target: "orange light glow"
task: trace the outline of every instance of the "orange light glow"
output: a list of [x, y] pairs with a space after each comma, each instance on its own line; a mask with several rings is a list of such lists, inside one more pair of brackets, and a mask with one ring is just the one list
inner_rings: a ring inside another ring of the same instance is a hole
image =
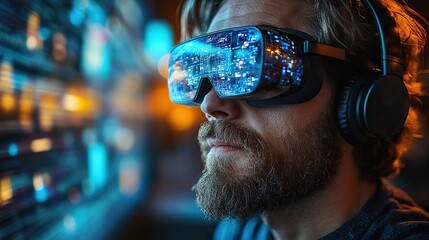
[[32, 126], [32, 116], [28, 114], [20, 114], [19, 117], [19, 121], [20, 125], [23, 130], [31, 130]]
[[62, 103], [63, 103], [63, 108], [68, 111], [77, 111], [81, 109], [82, 108], [80, 99], [76, 96], [71, 94], [68, 94], [64, 95]]
[[39, 120], [41, 129], [46, 132], [51, 130], [53, 126], [53, 118], [52, 113], [51, 113], [47, 111], [41, 111], [40, 114], [40, 118]]
[[23, 86], [21, 94], [19, 101], [19, 112], [20, 110], [19, 120], [21, 128], [27, 130], [31, 130], [32, 126], [33, 99], [33, 92], [31, 84], [30, 85], [29, 83], [24, 86]]
[[32, 141], [31, 144], [31, 150], [34, 152], [42, 152], [50, 150], [52, 148], [52, 144], [51, 140], [47, 138], [42, 138], [44, 139], [37, 139]]
[[9, 176], [5, 176], [0, 179], [0, 204], [6, 204], [12, 199], [13, 195], [13, 193], [11, 181], [11, 177]]
[[181, 132], [188, 130], [192, 127], [198, 124], [202, 121], [202, 115], [200, 110], [196, 108], [192, 108], [175, 104], [173, 104], [170, 100], [166, 84], [157, 84], [152, 90], [148, 100], [150, 112], [155, 118], [160, 119], [167, 119], [167, 123], [176, 131]]
[[65, 94], [62, 99], [62, 108], [65, 110], [73, 113], [71, 116], [74, 118], [83, 118], [87, 117], [96, 116], [99, 112], [100, 106], [100, 102], [97, 97], [96, 93], [90, 89], [80, 86], [68, 86]]
[[1, 97], [1, 106], [3, 110], [7, 111], [11, 111], [15, 106], [15, 100], [14, 96], [10, 93], [4, 93]]
[[39, 120], [41, 129], [44, 131], [50, 131], [52, 128], [54, 124], [54, 117], [59, 114], [58, 108], [58, 101], [59, 103], [57, 96], [54, 95], [50, 93], [45, 93], [40, 96], [40, 115]]
[[39, 35], [40, 22], [40, 18], [38, 13], [32, 11], [28, 17], [27, 26], [27, 38], [26, 45], [27, 43], [27, 48], [31, 50], [34, 50], [42, 48], [43, 43]]
[[32, 113], [33, 109], [33, 102], [32, 100], [33, 96], [31, 88], [31, 86], [27, 85], [26, 87], [22, 89], [22, 91], [19, 103], [19, 108], [21, 113], [25, 113], [28, 114]]
[[2, 86], [2, 88], [8, 88], [5, 90], [10, 91], [11, 91], [13, 86], [12, 85], [13, 67], [9, 62], [5, 61], [1, 63], [0, 68], [0, 79]]
[[177, 106], [171, 110], [168, 116], [168, 119], [170, 124], [175, 131], [182, 132], [188, 130], [197, 123], [198, 119], [197, 114], [195, 110], [191, 108], [182, 106]]
[[14, 98], [13, 91], [13, 69], [12, 65], [8, 62], [5, 61], [1, 63], [0, 70], [0, 89], [1, 89], [3, 93], [0, 98], [0, 104], [1, 108], [5, 111], [10, 111], [15, 107], [16, 103], [15, 96]]
[[169, 112], [174, 106], [172, 102], [170, 101], [168, 91], [166, 84], [156, 84], [158, 85], [154, 86], [150, 93], [150, 94], [148, 102], [150, 105], [151, 115], [152, 113], [155, 118], [165, 118], [166, 116]]

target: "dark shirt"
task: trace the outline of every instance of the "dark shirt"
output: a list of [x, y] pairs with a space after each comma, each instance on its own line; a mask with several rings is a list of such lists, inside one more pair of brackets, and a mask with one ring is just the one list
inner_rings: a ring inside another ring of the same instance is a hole
[[[399, 189], [390, 186], [380, 185], [377, 191], [360, 210], [356, 215], [333, 232], [321, 238], [323, 240], [339, 240], [343, 239], [366, 240], [429, 240], [429, 214], [423, 210], [405, 193]], [[242, 223], [234, 220], [225, 220], [220, 222], [214, 234], [214, 240], [221, 240], [232, 239], [236, 240], [261, 239], [274, 239], [267, 225], [257, 216], [255, 216]]]

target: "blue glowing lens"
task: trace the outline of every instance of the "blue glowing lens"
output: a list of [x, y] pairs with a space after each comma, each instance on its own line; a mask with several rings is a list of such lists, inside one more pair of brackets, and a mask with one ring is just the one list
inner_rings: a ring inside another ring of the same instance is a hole
[[251, 96], [256, 99], [255, 92], [262, 90], [269, 90], [278, 95], [300, 86], [303, 73], [303, 67], [302, 60], [298, 55], [295, 41], [286, 34], [275, 30], [266, 30], [255, 27], [243, 27], [217, 32], [191, 39], [176, 46], [170, 53], [168, 84], [170, 97], [173, 102], [185, 104], [194, 102], [204, 79], [208, 79], [220, 98]]
[[173, 102], [185, 102], [194, 100], [201, 82], [203, 78], [208, 78], [220, 97], [234, 97], [248, 94], [254, 91], [258, 85], [263, 66], [261, 49], [262, 45], [262, 41], [261, 32], [256, 28], [247, 28], [227, 31], [200, 37], [183, 43], [174, 48], [170, 54], [169, 74], [168, 81], [170, 97]]

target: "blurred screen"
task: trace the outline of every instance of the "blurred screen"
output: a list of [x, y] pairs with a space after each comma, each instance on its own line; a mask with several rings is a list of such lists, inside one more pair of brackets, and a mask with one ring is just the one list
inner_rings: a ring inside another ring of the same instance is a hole
[[150, 153], [144, 149], [145, 139], [137, 134], [143, 123], [137, 120], [123, 121], [120, 114], [112, 113], [109, 94], [113, 91], [112, 63], [108, 31], [108, 17], [105, 10], [109, 5], [92, 1], [2, 1], [0, 8], [0, 162], [0, 239], [73, 239], [81, 237], [86, 239], [103, 238], [122, 220], [129, 209], [144, 198], [149, 180], [146, 165]]

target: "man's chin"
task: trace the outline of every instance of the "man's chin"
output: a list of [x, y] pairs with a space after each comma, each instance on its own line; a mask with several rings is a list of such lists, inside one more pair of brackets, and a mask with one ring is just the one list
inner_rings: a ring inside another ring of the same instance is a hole
[[259, 212], [266, 207], [267, 191], [267, 186], [273, 186], [267, 183], [269, 177], [265, 167], [265, 163], [268, 159], [266, 154], [252, 154], [244, 150], [240, 150], [219, 154], [208, 153], [205, 157], [205, 168], [201, 177], [194, 188], [197, 196], [197, 203], [207, 217], [213, 220], [228, 219], [232, 218], [237, 219], [244, 219]]
[[196, 193], [198, 205], [207, 217], [212, 220], [228, 219], [232, 218], [237, 219], [244, 219], [256, 213], [255, 209], [251, 206], [254, 204], [254, 199], [251, 199], [253, 194], [249, 190], [254, 189], [258, 189], [254, 182], [247, 180], [252, 178], [252, 176], [246, 176], [248, 177], [241, 176], [238, 181], [236, 172], [230, 171], [229, 176], [225, 175], [225, 172], [220, 172], [215, 170], [209, 172], [205, 171], [197, 183], [194, 189]]
[[252, 163], [249, 163], [249, 157], [241, 151], [234, 152], [230, 152], [225, 154], [208, 154], [205, 158], [205, 163], [206, 171], [210, 173], [214, 173], [218, 174], [220, 178], [224, 181], [228, 182], [238, 180], [245, 178], [252, 177], [254, 173], [254, 167]]

